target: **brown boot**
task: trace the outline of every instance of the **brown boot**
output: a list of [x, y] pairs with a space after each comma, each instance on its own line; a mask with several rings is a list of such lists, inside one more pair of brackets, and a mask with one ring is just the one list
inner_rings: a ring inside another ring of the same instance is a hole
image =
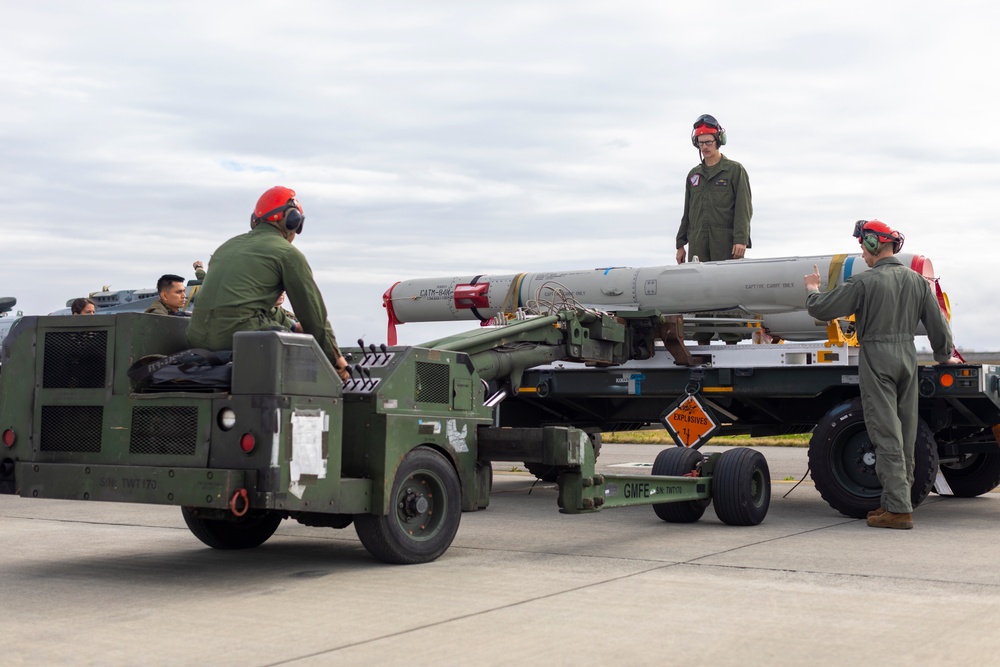
[[878, 527], [898, 529], [913, 529], [912, 513], [895, 513], [887, 510], [880, 514], [867, 518], [867, 525], [871, 527]]
[[881, 515], [887, 511], [885, 508], [879, 507], [878, 509], [868, 512], [867, 517], [869, 519], [873, 517]]

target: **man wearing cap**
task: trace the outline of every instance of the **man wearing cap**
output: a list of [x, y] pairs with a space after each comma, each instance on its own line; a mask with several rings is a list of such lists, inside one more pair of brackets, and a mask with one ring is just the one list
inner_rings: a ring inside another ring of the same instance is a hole
[[725, 157], [719, 150], [726, 142], [726, 131], [713, 116], [704, 114], [695, 121], [691, 139], [701, 156], [701, 162], [689, 172], [685, 187], [685, 198], [683, 215], [676, 237], [676, 260], [679, 265], [695, 257], [701, 262], [742, 259], [747, 248], [751, 248], [750, 225], [752, 214], [751, 192], [748, 176], [742, 165]]
[[807, 311], [813, 318], [828, 321], [854, 313], [860, 347], [858, 365], [861, 397], [867, 433], [876, 449], [876, 474], [883, 487], [879, 508], [868, 513], [867, 524], [873, 527], [908, 529], [913, 528], [911, 490], [914, 478], [914, 452], [918, 421], [918, 376], [914, 334], [922, 321], [932, 346], [935, 360], [941, 363], [959, 363], [954, 356], [950, 328], [927, 279], [902, 264], [894, 255], [903, 247], [904, 235], [877, 219], [857, 222], [854, 233], [862, 247], [863, 258], [870, 270], [853, 275], [843, 284], [825, 293], [820, 293], [822, 279], [816, 266], [813, 273], [804, 277]]
[[212, 255], [187, 332], [189, 344], [214, 350], [231, 349], [233, 333], [247, 330], [290, 329], [288, 322], [275, 316], [275, 305], [282, 292], [287, 293], [302, 331], [314, 337], [342, 380], [349, 380], [348, 364], [342, 355], [327, 317], [327, 309], [305, 256], [291, 244], [303, 228], [304, 214], [293, 190], [283, 187], [273, 187], [261, 196], [251, 216], [251, 231], [226, 241]]

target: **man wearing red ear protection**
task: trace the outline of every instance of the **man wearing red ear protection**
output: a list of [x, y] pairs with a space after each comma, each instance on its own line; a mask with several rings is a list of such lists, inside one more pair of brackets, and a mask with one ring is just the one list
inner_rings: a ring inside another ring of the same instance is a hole
[[922, 321], [932, 346], [935, 360], [941, 363], [955, 363], [950, 328], [928, 281], [893, 256], [903, 247], [904, 235], [879, 220], [857, 222], [854, 235], [861, 245], [863, 258], [870, 270], [854, 274], [842, 285], [821, 293], [822, 278], [816, 265], [813, 273], [804, 277], [807, 311], [813, 318], [828, 321], [854, 313], [860, 346], [858, 363], [860, 390], [866, 428], [876, 453], [876, 474], [883, 487], [879, 508], [868, 513], [868, 526], [901, 529], [913, 528], [911, 490], [914, 478], [914, 453], [918, 424], [918, 375], [914, 334]]
[[251, 231], [228, 240], [213, 253], [187, 331], [190, 346], [216, 350], [231, 349], [234, 332], [288, 328], [286, 321], [274, 318], [275, 304], [283, 292], [287, 294], [303, 332], [315, 338], [343, 381], [348, 379], [347, 362], [342, 355], [327, 317], [327, 309], [305, 256], [291, 244], [303, 229], [305, 215], [293, 189], [277, 186], [268, 190], [260, 197], [251, 216]]
[[719, 151], [727, 142], [726, 131], [712, 115], [704, 114], [694, 122], [691, 138], [692, 143], [698, 150], [702, 161], [688, 173], [685, 189], [685, 198], [682, 220], [676, 236], [676, 260], [679, 265], [697, 256], [700, 262], [743, 259], [746, 249], [751, 248], [750, 223], [753, 212], [748, 174], [741, 164], [729, 159]]

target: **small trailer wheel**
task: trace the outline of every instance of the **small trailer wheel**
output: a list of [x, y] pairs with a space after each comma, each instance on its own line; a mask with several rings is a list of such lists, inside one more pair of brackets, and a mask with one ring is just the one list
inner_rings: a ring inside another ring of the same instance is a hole
[[[698, 451], [683, 447], [670, 447], [660, 452], [654, 461], [651, 474], [655, 476], [682, 476], [693, 471], [704, 458]], [[690, 523], [698, 521], [702, 516], [712, 499], [704, 499], [678, 502], [659, 503], [652, 506], [657, 516], [664, 521], [674, 523]]]
[[743, 526], [756, 525], [762, 522], [768, 511], [771, 492], [770, 473], [765, 457], [758, 451], [748, 448], [735, 448], [723, 453], [716, 464], [712, 484], [713, 501], [716, 513], [720, 520], [727, 524]]

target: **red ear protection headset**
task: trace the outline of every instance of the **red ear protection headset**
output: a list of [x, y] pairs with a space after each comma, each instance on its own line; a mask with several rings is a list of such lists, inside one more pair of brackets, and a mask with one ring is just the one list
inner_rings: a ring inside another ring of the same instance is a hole
[[696, 137], [707, 134], [713, 135], [720, 147], [726, 145], [726, 131], [712, 115], [704, 114], [695, 121], [691, 138], [693, 144], [696, 148], [700, 148]]
[[251, 216], [251, 226], [267, 221], [274, 222], [283, 221], [286, 229], [297, 234], [301, 234], [304, 226], [305, 217], [301, 206], [296, 198], [295, 191], [281, 186], [276, 186], [265, 192], [259, 199]]
[[898, 253], [902, 248], [905, 240], [905, 236], [881, 221], [874, 219], [872, 220], [858, 220], [855, 225], [853, 236], [859, 239], [859, 243], [872, 254], [876, 254], [881, 243], [893, 243], [893, 254]]

